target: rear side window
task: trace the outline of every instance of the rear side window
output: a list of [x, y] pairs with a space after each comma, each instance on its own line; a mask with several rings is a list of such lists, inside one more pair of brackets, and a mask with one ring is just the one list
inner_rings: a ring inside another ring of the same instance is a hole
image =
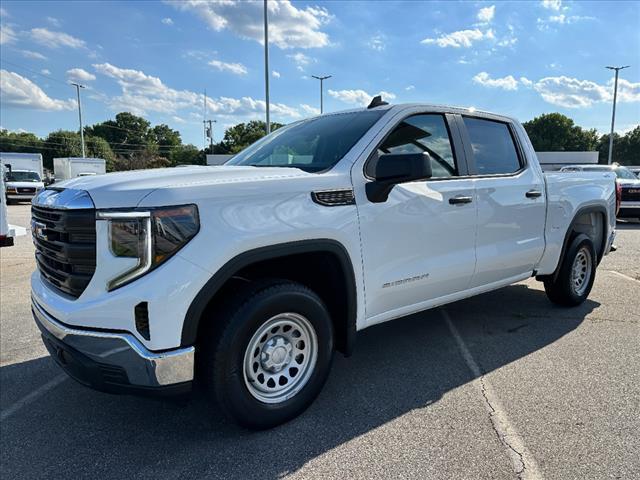
[[510, 130], [505, 123], [468, 117], [462, 117], [469, 135], [472, 146], [477, 172], [480, 175], [508, 174], [516, 172], [522, 167]]
[[430, 154], [433, 178], [449, 177], [458, 175], [456, 164], [448, 130], [444, 116], [440, 114], [420, 114], [406, 118], [395, 128], [378, 148], [378, 154], [392, 153], [396, 154], [409, 153], [419, 153], [426, 152]]

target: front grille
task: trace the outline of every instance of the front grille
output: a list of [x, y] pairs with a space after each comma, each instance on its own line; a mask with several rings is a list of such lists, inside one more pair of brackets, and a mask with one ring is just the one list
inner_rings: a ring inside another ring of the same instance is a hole
[[59, 290], [76, 298], [80, 296], [90, 281], [95, 271], [96, 259], [95, 209], [82, 209], [74, 210], [54, 209], [37, 206], [32, 206], [32, 235], [36, 250], [36, 260], [38, 268], [43, 278], [50, 284]]
[[636, 187], [626, 187], [628, 188], [623, 187], [622, 189], [622, 193], [621, 200], [624, 201], [640, 201], [640, 186]]
[[17, 193], [24, 194], [35, 194], [36, 192], [36, 188], [34, 187], [17, 187]]

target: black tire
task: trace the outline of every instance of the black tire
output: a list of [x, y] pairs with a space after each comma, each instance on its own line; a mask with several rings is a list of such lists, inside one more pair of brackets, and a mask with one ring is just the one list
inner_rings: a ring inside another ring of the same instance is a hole
[[[333, 354], [333, 330], [331, 318], [326, 307], [320, 297], [303, 285], [285, 280], [255, 281], [238, 293], [220, 314], [208, 319], [208, 327], [199, 340], [199, 346], [197, 379], [211, 401], [216, 403], [227, 417], [239, 425], [252, 429], [267, 429], [288, 421], [302, 413], [314, 400], [322, 389], [330, 371]], [[305, 318], [315, 331], [317, 342], [315, 365], [307, 368], [306, 381], [292, 396], [277, 403], [265, 403], [252, 394], [246, 381], [245, 358], [250, 343], [261, 328], [272, 318], [285, 313], [296, 314]]]
[[[554, 281], [552, 276], [544, 280], [544, 285], [545, 291], [549, 299], [557, 305], [570, 307], [582, 304], [587, 298], [592, 288], [595, 277], [597, 262], [597, 258], [595, 248], [590, 238], [584, 234], [577, 234], [570, 243], [565, 254], [556, 279]], [[587, 274], [585, 274], [584, 280], [579, 287], [574, 284], [572, 277], [572, 272], [576, 258], [579, 254], [586, 255], [590, 263], [590, 267]]]

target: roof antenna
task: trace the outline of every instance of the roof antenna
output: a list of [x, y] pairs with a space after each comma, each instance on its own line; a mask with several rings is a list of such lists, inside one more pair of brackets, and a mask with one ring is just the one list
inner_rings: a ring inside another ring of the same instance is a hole
[[381, 95], [376, 95], [372, 100], [368, 106], [367, 109], [371, 109], [379, 106], [388, 105], [388, 102], [382, 100], [382, 99]]

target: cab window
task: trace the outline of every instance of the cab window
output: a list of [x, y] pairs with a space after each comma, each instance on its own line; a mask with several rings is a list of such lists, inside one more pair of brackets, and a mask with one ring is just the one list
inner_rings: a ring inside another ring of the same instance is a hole
[[443, 178], [457, 176], [458, 170], [449, 133], [444, 116], [440, 114], [421, 114], [406, 118], [394, 129], [378, 148], [378, 155], [389, 153], [419, 153], [426, 152], [430, 155], [433, 174], [432, 178]]

